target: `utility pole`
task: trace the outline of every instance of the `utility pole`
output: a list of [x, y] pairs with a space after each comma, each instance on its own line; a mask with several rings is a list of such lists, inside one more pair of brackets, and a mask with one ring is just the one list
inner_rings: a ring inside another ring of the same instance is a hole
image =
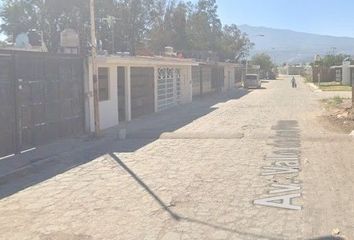
[[[352, 109], [354, 109], [354, 80], [351, 76], [352, 84]], [[353, 72], [351, 74], [353, 77]], [[353, 71], [354, 71], [354, 70], [350, 70]]]
[[96, 38], [95, 19], [95, 11], [94, 4], [95, 4], [94, 0], [90, 0], [90, 8], [91, 30], [91, 53], [93, 80], [93, 87], [94, 109], [94, 120], [95, 132], [95, 136], [98, 137], [100, 136], [100, 126], [99, 107], [99, 94], [98, 89], [99, 87], [98, 82], [98, 78], [97, 55], [97, 42]]

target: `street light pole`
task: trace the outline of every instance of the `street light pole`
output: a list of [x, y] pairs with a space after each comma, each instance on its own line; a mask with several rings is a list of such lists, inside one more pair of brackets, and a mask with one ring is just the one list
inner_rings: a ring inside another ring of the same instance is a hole
[[95, 135], [96, 137], [100, 136], [100, 126], [99, 107], [99, 94], [98, 89], [99, 87], [98, 82], [98, 78], [97, 55], [97, 42], [96, 38], [95, 19], [95, 15], [94, 0], [90, 0], [90, 8], [91, 30], [91, 53], [93, 80], [93, 87], [94, 109], [94, 117]]

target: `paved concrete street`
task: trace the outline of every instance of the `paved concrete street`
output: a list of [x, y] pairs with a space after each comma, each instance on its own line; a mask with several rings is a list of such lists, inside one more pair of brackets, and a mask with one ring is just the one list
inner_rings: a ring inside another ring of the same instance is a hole
[[289, 77], [283, 80], [265, 82], [262, 89], [247, 92], [243, 90], [221, 96], [198, 100], [192, 104], [143, 118], [128, 124], [128, 138], [123, 141], [102, 141], [96, 146], [83, 148], [56, 156], [56, 160], [0, 186], [0, 239], [56, 240], [107, 239], [132, 240], [201, 240], [294, 239], [323, 239], [335, 233], [354, 240], [354, 139], [325, 129], [318, 121], [322, 111], [319, 101], [325, 93], [314, 92], [298, 79], [298, 89], [291, 89]]

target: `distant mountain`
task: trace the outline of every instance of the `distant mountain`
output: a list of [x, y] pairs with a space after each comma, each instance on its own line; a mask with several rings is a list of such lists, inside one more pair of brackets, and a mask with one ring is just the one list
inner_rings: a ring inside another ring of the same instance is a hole
[[354, 54], [354, 38], [346, 37], [337, 37], [320, 35], [307, 33], [297, 32], [289, 30], [274, 29], [265, 27], [256, 27], [245, 25], [239, 25], [240, 30], [248, 34], [251, 40], [256, 45], [252, 51], [252, 54], [263, 52], [270, 54], [278, 64], [286, 62], [291, 63], [299, 63], [312, 62], [316, 54], [324, 55], [330, 53], [334, 53], [338, 54], [340, 53], [352, 55]]

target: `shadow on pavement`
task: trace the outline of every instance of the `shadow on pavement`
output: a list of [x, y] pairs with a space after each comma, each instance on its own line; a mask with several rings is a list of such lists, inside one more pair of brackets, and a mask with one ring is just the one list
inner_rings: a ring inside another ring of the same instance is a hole
[[168, 213], [172, 219], [178, 222], [182, 222], [183, 221], [198, 224], [209, 227], [213, 228], [216, 230], [221, 230], [227, 232], [233, 233], [239, 235], [248, 237], [252, 237], [252, 239], [256, 239], [263, 240], [261, 239], [274, 240], [280, 240], [284, 238], [280, 237], [276, 237], [264, 236], [256, 234], [240, 231], [236, 229], [229, 228], [215, 224], [210, 223], [200, 220], [184, 216], [175, 212], [171, 210], [171, 206], [169, 206], [160, 199], [156, 193], [152, 190], [137, 176], [135, 172], [125, 165], [114, 153], [109, 153], [110, 157], [120, 165], [146, 192], [160, 205], [162, 209]]
[[322, 237], [309, 239], [310, 240], [346, 240], [346, 239], [339, 236], [326, 236]]
[[[89, 162], [103, 155], [113, 152], [134, 152], [160, 138], [161, 134], [168, 132], [173, 132], [210, 113], [217, 109], [214, 105], [241, 98], [249, 93], [247, 90], [239, 89], [232, 92], [203, 97], [190, 104], [181, 106], [159, 113], [148, 115], [125, 124], [127, 131], [127, 139], [121, 141], [117, 139], [117, 128], [108, 131], [112, 137], [106, 137], [89, 141], [83, 141], [78, 148], [74, 148], [67, 152], [62, 152], [54, 154], [39, 162], [34, 161], [24, 169], [8, 176], [4, 179], [0, 179], [0, 199], [7, 197], [29, 187], [37, 184], [76, 167]], [[15, 160], [15, 158], [0, 160], [0, 169], [8, 164]]]

